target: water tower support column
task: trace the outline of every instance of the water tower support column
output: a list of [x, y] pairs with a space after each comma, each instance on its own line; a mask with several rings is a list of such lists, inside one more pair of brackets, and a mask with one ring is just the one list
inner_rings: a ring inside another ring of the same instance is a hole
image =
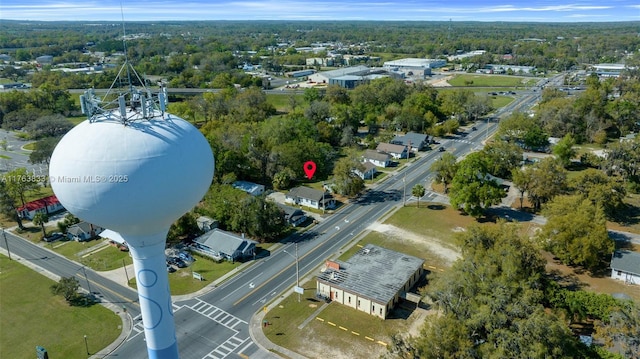
[[179, 359], [178, 352], [173, 311], [166, 267], [165, 244], [166, 232], [158, 235], [130, 238], [124, 237], [130, 245], [130, 251], [133, 258], [139, 298], [149, 359]]

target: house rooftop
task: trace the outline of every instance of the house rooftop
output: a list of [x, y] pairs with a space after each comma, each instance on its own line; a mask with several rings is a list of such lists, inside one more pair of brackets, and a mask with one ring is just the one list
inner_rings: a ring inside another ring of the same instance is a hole
[[229, 255], [231, 255], [238, 250], [242, 251], [244, 248], [252, 243], [257, 244], [257, 242], [216, 228], [206, 234], [196, 238], [196, 242], [210, 248], [212, 248], [219, 252]]
[[369, 159], [379, 161], [387, 161], [391, 159], [391, 155], [388, 154], [383, 152], [379, 152], [375, 150], [366, 150], [362, 157], [365, 159]]
[[630, 251], [626, 250], [616, 250], [613, 255], [610, 266], [614, 270], [618, 270], [640, 276], [640, 253]]
[[303, 186], [299, 186], [291, 189], [287, 194], [288, 197], [297, 197], [316, 201], [321, 202], [323, 198], [327, 200], [333, 196], [325, 192], [307, 187]]
[[419, 258], [373, 245], [368, 243], [345, 262], [337, 262], [341, 265], [339, 270], [329, 269], [319, 275], [318, 280], [347, 291], [370, 299], [375, 302], [383, 304], [389, 303], [418, 269], [422, 267], [424, 260]]
[[50, 196], [46, 197], [26, 203], [24, 206], [20, 206], [16, 211], [20, 212], [26, 209], [28, 211], [33, 211], [53, 205], [58, 205], [59, 201], [55, 195]]

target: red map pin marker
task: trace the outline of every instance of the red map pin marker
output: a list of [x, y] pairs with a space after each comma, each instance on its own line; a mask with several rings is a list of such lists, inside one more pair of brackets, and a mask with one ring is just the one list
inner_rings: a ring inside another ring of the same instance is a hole
[[303, 168], [307, 178], [310, 179], [312, 178], [316, 170], [316, 164], [312, 161], [308, 161], [304, 163]]

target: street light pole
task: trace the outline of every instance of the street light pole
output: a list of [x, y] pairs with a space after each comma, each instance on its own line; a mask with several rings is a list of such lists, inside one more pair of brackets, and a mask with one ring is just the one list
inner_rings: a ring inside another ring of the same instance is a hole
[[90, 296], [92, 292], [90, 285], [90, 283], [87, 276], [85, 266], [82, 267], [82, 268], [85, 278], [85, 279], [87, 282], [88, 289]]
[[[294, 257], [296, 261], [296, 288], [299, 288], [299, 265], [298, 248], [298, 244], [299, 243], [295, 242], [295, 257]], [[298, 291], [298, 302], [302, 301], [301, 300], [301, 295]], [[283, 252], [293, 257], [293, 255], [285, 250], [283, 250]]]
[[406, 172], [404, 172], [403, 181], [403, 206], [406, 206]]
[[87, 356], [90, 356], [90, 354], [88, 346], [87, 335], [84, 335], [85, 349], [86, 347]]
[[8, 241], [6, 235], [5, 229], [3, 228], [2, 227], [3, 238], [4, 236], [5, 246], [7, 250], [8, 254], [9, 261], [10, 260], [12, 260], [10, 250], [8, 245]]

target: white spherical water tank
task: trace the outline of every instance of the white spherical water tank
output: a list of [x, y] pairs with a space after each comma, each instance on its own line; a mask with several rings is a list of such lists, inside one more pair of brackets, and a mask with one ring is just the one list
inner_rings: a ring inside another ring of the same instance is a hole
[[168, 231], [172, 223], [195, 206], [202, 198], [211, 184], [214, 168], [214, 159], [209, 144], [200, 131], [183, 119], [167, 114], [137, 120], [133, 111], [126, 123], [108, 114], [97, 116], [78, 125], [65, 135], [54, 150], [50, 164], [50, 180], [53, 191], [66, 209], [81, 219], [119, 233], [127, 241], [133, 258], [149, 358], [176, 359], [178, 354], [164, 250]]

